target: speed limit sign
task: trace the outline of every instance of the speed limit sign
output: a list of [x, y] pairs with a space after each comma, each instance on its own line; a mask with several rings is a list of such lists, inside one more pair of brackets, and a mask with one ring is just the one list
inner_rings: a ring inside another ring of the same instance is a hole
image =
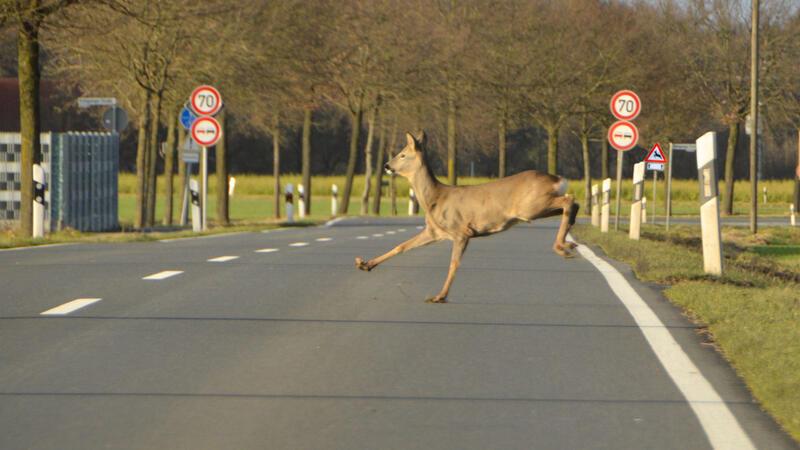
[[638, 142], [639, 135], [637, 127], [632, 123], [625, 121], [618, 121], [611, 125], [608, 132], [608, 141], [614, 148], [620, 151], [627, 151], [635, 147]]
[[197, 144], [203, 147], [209, 147], [215, 145], [221, 136], [222, 132], [219, 122], [211, 116], [203, 116], [194, 121], [191, 128], [191, 136]]
[[216, 114], [222, 106], [222, 100], [219, 91], [214, 87], [207, 85], [203, 85], [196, 88], [192, 93], [190, 97], [190, 104], [193, 111], [201, 116], [211, 116]]
[[619, 120], [628, 121], [635, 119], [639, 114], [641, 110], [641, 102], [637, 94], [629, 90], [621, 90], [614, 94], [611, 99], [610, 108], [613, 115]]

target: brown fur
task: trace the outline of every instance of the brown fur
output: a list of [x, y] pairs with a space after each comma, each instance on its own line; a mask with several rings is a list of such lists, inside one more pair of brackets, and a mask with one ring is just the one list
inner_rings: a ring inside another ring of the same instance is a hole
[[538, 218], [561, 215], [562, 219], [553, 247], [554, 251], [561, 256], [570, 257], [575, 244], [565, 242], [566, 235], [574, 222], [578, 207], [571, 195], [563, 195], [564, 181], [561, 177], [530, 170], [481, 185], [457, 187], [440, 183], [430, 171], [424, 151], [424, 133], [417, 139], [407, 133], [407, 146], [385, 165], [386, 170], [395, 172], [409, 179], [420, 203], [426, 212], [426, 227], [422, 232], [384, 254], [368, 261], [356, 257], [356, 267], [362, 270], [369, 271], [388, 259], [411, 249], [446, 239], [454, 242], [448, 276], [441, 291], [427, 302], [444, 303], [469, 239], [501, 232], [521, 221], [527, 222]]

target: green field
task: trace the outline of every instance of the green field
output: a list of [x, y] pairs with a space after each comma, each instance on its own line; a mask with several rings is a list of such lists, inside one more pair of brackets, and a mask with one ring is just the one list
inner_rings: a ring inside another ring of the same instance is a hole
[[644, 226], [640, 242], [628, 239], [626, 230], [604, 234], [589, 225], [579, 225], [574, 228], [574, 234], [580, 242], [596, 244], [611, 257], [629, 264], [640, 279], [668, 286], [664, 293], [669, 300], [682, 308], [701, 328], [707, 337], [732, 365], [764, 408], [796, 439], [800, 439], [800, 327], [800, 229], [787, 227], [764, 228], [756, 236], [741, 228], [723, 228], [725, 274], [718, 278], [703, 273], [699, 226], [676, 226], [667, 234], [662, 227]]
[[[230, 216], [232, 221], [257, 221], [273, 218], [273, 177], [264, 175], [245, 175], [233, 175], [236, 179], [235, 193], [230, 202]], [[764, 204], [759, 194], [759, 214], [765, 216], [788, 216], [788, 206], [792, 199], [793, 181], [763, 181], [759, 186], [768, 188], [768, 202]], [[315, 176], [312, 180], [312, 218], [321, 219], [330, 217], [330, 207], [331, 185], [338, 184], [340, 196], [344, 185], [344, 176]], [[698, 188], [696, 180], [674, 180], [673, 185], [673, 216], [698, 215]], [[120, 222], [128, 226], [133, 223], [135, 202], [135, 178], [134, 174], [122, 173], [120, 177]], [[749, 183], [743, 181], [736, 183], [734, 215], [749, 215]], [[398, 212], [401, 216], [407, 214], [408, 181], [401, 177], [397, 177]], [[349, 214], [358, 214], [360, 210], [360, 196], [363, 189], [364, 176], [357, 176], [354, 181]], [[628, 215], [632, 193], [631, 180], [624, 180], [622, 192], [621, 215]], [[209, 218], [213, 221], [215, 214], [216, 179], [212, 174], [209, 178]], [[656, 215], [662, 216], [665, 212], [665, 185], [660, 179], [657, 189]], [[571, 180], [567, 191], [574, 195], [579, 202], [583, 202], [584, 189], [581, 180]], [[156, 217], [163, 218], [163, 194], [165, 186], [165, 177], [159, 177], [157, 210]], [[477, 178], [461, 177], [458, 182], [464, 186], [489, 182], [490, 178]], [[281, 176], [281, 185], [291, 183], [296, 185], [302, 181], [299, 174]], [[645, 194], [648, 198], [648, 214], [652, 213], [652, 180], [645, 183]], [[389, 215], [388, 187], [384, 187], [381, 215]], [[175, 218], [179, 212], [180, 204], [179, 178], [175, 177]], [[613, 200], [614, 190], [612, 185], [612, 215], [616, 207]], [[588, 214], [588, 209], [584, 208], [583, 213]]]

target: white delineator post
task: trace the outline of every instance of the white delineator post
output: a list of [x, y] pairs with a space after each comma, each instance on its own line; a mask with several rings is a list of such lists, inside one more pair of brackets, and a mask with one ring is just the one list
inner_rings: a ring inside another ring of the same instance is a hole
[[704, 272], [717, 275], [722, 275], [722, 260], [721, 235], [719, 221], [718, 192], [717, 180], [715, 171], [716, 157], [716, 132], [709, 132], [697, 139], [697, 164], [700, 187], [700, 209], [704, 266]]
[[635, 240], [639, 240], [640, 236], [642, 213], [642, 203], [644, 183], [645, 162], [639, 162], [634, 165], [633, 170], [633, 202], [631, 206], [631, 212], [629, 228], [629, 238]]
[[790, 204], [790, 222], [791, 226], [796, 226], [796, 214], [794, 204]]
[[304, 187], [301, 183], [298, 186], [298, 214], [301, 219], [305, 217], [305, 196]]
[[228, 195], [233, 198], [235, 189], [236, 183], [236, 178], [231, 176], [228, 182]]
[[602, 183], [602, 196], [601, 219], [601, 233], [607, 233], [609, 229], [610, 209], [610, 202], [611, 178], [606, 178]]
[[409, 189], [409, 195], [408, 214], [409, 216], [413, 216], [417, 214], [418, 211], [417, 206], [417, 202], [415, 193], [413, 189]]
[[647, 223], [647, 198], [645, 195], [642, 199], [642, 213], [641, 217], [642, 219], [642, 223]]
[[34, 192], [33, 203], [33, 238], [44, 238], [44, 222], [45, 210], [44, 206], [45, 200], [45, 175], [42, 166], [38, 164], [33, 164], [33, 171]]
[[189, 182], [189, 191], [191, 207], [191, 211], [192, 229], [194, 232], [198, 232], [202, 230], [202, 223], [201, 214], [200, 199], [198, 183], [196, 179], [191, 179]]
[[600, 225], [600, 186], [596, 184], [591, 186], [591, 200], [592, 204], [591, 209], [591, 222], [593, 226], [597, 227], [601, 226]]
[[287, 220], [285, 221], [288, 223], [294, 223], [293, 204], [294, 203], [293, 196], [293, 185], [290, 183], [286, 185], [285, 192], [285, 208]]
[[766, 204], [768, 203], [768, 191], [766, 186], [764, 186], [763, 189], [763, 203]]
[[334, 183], [331, 188], [332, 195], [331, 200], [331, 214], [332, 216], [336, 216], [338, 212], [338, 186]]

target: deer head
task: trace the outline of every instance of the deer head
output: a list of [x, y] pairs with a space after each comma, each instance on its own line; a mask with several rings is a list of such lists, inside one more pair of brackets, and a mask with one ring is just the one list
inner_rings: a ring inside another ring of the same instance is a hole
[[410, 133], [406, 133], [407, 142], [406, 146], [385, 165], [384, 168], [388, 174], [396, 173], [407, 178], [418, 172], [426, 167], [425, 157], [423, 147], [424, 149], [425, 135], [421, 130], [416, 138]]

